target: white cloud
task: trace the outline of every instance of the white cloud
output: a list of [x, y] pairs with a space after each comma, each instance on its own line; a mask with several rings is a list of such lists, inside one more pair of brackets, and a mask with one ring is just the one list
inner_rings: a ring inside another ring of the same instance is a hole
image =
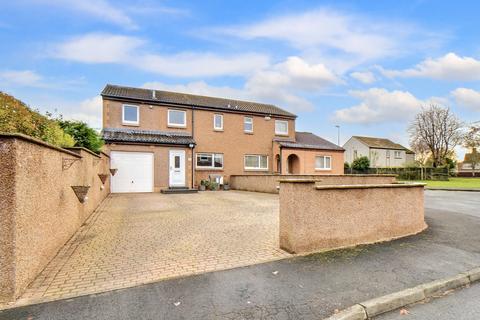
[[144, 44], [144, 40], [134, 37], [108, 34], [104, 33], [93, 33], [73, 38], [57, 46], [52, 50], [51, 55], [54, 57], [72, 61], [87, 63], [124, 63], [133, 59], [134, 51]]
[[252, 100], [260, 102], [277, 104], [278, 106], [289, 110], [293, 112], [300, 111], [310, 111], [314, 108], [312, 103], [302, 96], [302, 92], [317, 92], [333, 84], [342, 82], [339, 78], [322, 64], [310, 64], [298, 57], [289, 57], [284, 61], [269, 67], [261, 69], [250, 76], [241, 88], [234, 88], [226, 86], [212, 86], [203, 81], [192, 82], [185, 84], [170, 85], [158, 82], [149, 82], [142, 85], [147, 88], [184, 92], [197, 94], [223, 97], [227, 97], [235, 99]]
[[84, 63], [115, 63], [127, 65], [149, 72], [176, 77], [205, 77], [227, 75], [242, 75], [251, 74], [255, 71], [269, 65], [269, 57], [261, 54], [247, 52], [239, 54], [227, 55], [205, 52], [186, 52], [169, 55], [164, 55], [148, 52], [146, 48], [147, 42], [137, 37], [117, 35], [102, 33], [91, 33], [68, 40], [63, 43], [56, 45], [50, 54], [55, 58]]
[[41, 80], [43, 79], [42, 76], [35, 72], [30, 70], [7, 70], [5, 71], [0, 71], [0, 82], [9, 85], [29, 86], [34, 87], [41, 87], [42, 85]]
[[417, 113], [425, 103], [425, 101], [420, 100], [407, 91], [388, 91], [382, 88], [372, 88], [365, 91], [351, 91], [350, 95], [360, 100], [360, 103], [351, 107], [337, 110], [334, 115], [335, 120], [350, 123], [360, 123], [367, 124], [391, 121], [393, 122], [400, 121], [405, 121]]
[[112, 4], [105, 0], [80, 0], [82, 1], [74, 0], [33, 0], [33, 2], [43, 5], [57, 6], [65, 8], [75, 12], [79, 12], [99, 19], [100, 20], [109, 22], [128, 29], [136, 29], [137, 26], [129, 15], [122, 9], [122, 5], [118, 4]]
[[477, 111], [480, 111], [480, 92], [467, 88], [458, 88], [451, 92], [451, 94], [454, 98], [457, 104], [470, 108]]
[[419, 77], [446, 80], [456, 80], [463, 81], [480, 80], [480, 60], [470, 57], [461, 57], [452, 52], [435, 59], [429, 58], [421, 62], [412, 68], [401, 70], [380, 70], [384, 75], [390, 77], [402, 77], [406, 78], [411, 77]]
[[101, 96], [97, 96], [90, 98], [86, 99], [79, 102], [72, 102], [64, 104], [64, 108], [62, 109], [64, 118], [67, 119], [77, 120], [85, 122], [93, 128], [98, 129], [102, 128], [102, 100]]
[[370, 84], [376, 81], [376, 77], [375, 76], [372, 72], [368, 71], [364, 71], [366, 72], [354, 72], [350, 73], [350, 77], [351, 77], [365, 84]]
[[368, 60], [397, 54], [405, 48], [405, 40], [410, 37], [416, 28], [416, 36], [422, 33], [419, 27], [414, 28], [404, 23], [394, 22], [383, 22], [378, 19], [327, 9], [316, 9], [300, 13], [296, 13], [273, 17], [252, 24], [220, 28], [215, 29], [214, 32], [248, 40], [255, 39], [267, 39], [285, 42], [294, 47], [305, 51], [314, 50], [328, 51], [334, 56], [341, 52], [355, 56], [361, 60]]

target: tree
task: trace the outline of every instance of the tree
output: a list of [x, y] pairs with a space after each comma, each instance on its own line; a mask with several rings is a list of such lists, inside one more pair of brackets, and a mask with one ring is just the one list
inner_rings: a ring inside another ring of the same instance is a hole
[[63, 130], [74, 138], [75, 142], [75, 146], [79, 147], [83, 147], [97, 153], [100, 152], [104, 142], [94, 129], [90, 128], [86, 123], [79, 121], [71, 121], [60, 119], [58, 121], [60, 126]]
[[421, 112], [417, 114], [409, 128], [411, 145], [421, 145], [426, 147], [430, 153], [433, 167], [437, 167], [445, 164], [446, 158], [455, 147], [461, 144], [463, 137], [462, 129], [463, 125], [461, 121], [451, 112], [449, 108], [431, 104], [429, 107], [423, 107]]
[[54, 145], [62, 147], [70, 147], [74, 145], [74, 141], [72, 137], [63, 131], [63, 130], [55, 120], [51, 119], [49, 115], [45, 116], [27, 106], [26, 104], [10, 95], [0, 92], [0, 132], [13, 133], [20, 133], [37, 138]]
[[480, 153], [477, 151], [480, 146], [480, 124], [472, 124], [469, 128], [465, 136], [464, 141], [464, 147], [471, 149], [471, 153], [467, 154], [465, 161], [471, 165], [472, 169], [472, 176], [475, 176], [475, 169], [479, 166], [480, 162]]
[[368, 157], [364, 156], [363, 156], [354, 160], [351, 165], [352, 169], [359, 171], [367, 171], [370, 166], [370, 161]]

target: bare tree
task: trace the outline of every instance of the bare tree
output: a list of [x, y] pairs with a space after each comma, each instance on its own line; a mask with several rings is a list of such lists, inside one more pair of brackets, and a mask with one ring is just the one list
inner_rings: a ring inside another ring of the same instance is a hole
[[449, 108], [432, 104], [427, 107], [423, 107], [421, 112], [417, 114], [409, 129], [411, 145], [417, 145], [422, 146], [428, 149], [431, 155], [433, 167], [437, 167], [445, 164], [445, 159], [450, 155], [454, 148], [462, 143], [463, 137], [462, 129], [464, 124], [451, 112]]
[[469, 128], [465, 136], [464, 141], [464, 147], [471, 149], [471, 153], [468, 155], [468, 159], [465, 159], [465, 162], [467, 162], [471, 165], [472, 171], [472, 176], [475, 176], [475, 171], [477, 167], [480, 163], [480, 154], [477, 149], [480, 148], [480, 123], [476, 124], [472, 124]]

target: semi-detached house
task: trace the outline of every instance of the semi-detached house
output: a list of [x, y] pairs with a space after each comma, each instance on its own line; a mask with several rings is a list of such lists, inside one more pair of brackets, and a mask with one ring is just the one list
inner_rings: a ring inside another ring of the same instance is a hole
[[228, 99], [156, 90], [111, 85], [107, 85], [102, 92], [103, 102], [103, 137], [106, 143], [104, 148], [110, 155], [112, 168], [118, 170], [112, 178], [112, 192], [148, 192], [177, 187], [196, 188], [202, 179], [218, 179], [226, 182], [231, 175], [254, 174], [343, 174], [343, 149], [336, 145], [311, 133], [295, 131], [295, 115], [273, 105]]

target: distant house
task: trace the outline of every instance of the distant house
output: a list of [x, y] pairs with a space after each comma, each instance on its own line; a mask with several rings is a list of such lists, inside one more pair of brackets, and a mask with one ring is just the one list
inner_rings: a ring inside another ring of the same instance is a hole
[[344, 144], [345, 154], [344, 152], [345, 161], [351, 164], [355, 159], [364, 156], [369, 157], [371, 167], [402, 167], [412, 163], [415, 161], [415, 153], [399, 144], [395, 143], [388, 139], [371, 137], [353, 136]]
[[[475, 173], [478, 172], [480, 168], [480, 164], [478, 160], [479, 154], [475, 147], [473, 148], [470, 153], [466, 153], [463, 161], [458, 163], [457, 174], [459, 176], [463, 176], [468, 177], [477, 175], [479, 175]], [[472, 162], [476, 162], [475, 171], [473, 168]], [[473, 161], [473, 160], [477, 160], [478, 161]]]

